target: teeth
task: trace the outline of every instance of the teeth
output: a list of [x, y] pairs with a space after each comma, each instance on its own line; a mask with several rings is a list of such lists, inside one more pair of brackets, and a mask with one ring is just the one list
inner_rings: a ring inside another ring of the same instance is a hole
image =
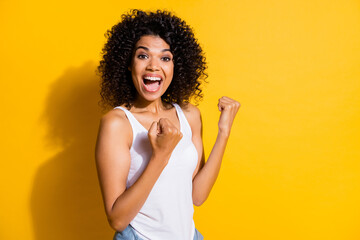
[[144, 77], [144, 79], [152, 81], [159, 81], [162, 79], [158, 77], [152, 77], [146, 76], [148, 77]]

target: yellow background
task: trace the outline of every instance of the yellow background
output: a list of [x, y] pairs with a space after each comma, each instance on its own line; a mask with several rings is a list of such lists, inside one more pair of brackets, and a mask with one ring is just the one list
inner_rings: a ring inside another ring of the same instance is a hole
[[85, 240], [112, 239], [113, 232], [108, 225], [104, 213], [94, 165], [94, 145], [101, 113], [98, 106], [98, 79], [94, 74], [105, 39], [104, 32], [120, 20], [120, 15], [131, 8], [172, 10], [194, 28], [195, 33], [206, 53], [208, 63], [209, 83], [204, 88], [205, 99], [199, 105], [203, 115], [205, 152], [208, 156], [215, 139], [219, 113], [216, 106], [218, 97], [226, 95], [241, 101], [242, 106], [236, 119], [218, 180], [207, 202], [195, 210], [195, 224], [206, 239], [269, 239], [274, 240], [297, 239], [357, 240], [360, 236], [360, 1], [299, 0], [295, 1], [282, 0], [164, 1], [23, 1], [1, 0], [0, 5], [0, 52], [1, 106], [0, 239], [9, 240]]

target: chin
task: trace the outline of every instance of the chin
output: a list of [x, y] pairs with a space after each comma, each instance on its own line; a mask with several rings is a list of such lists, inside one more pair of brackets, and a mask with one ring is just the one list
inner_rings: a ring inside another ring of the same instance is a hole
[[140, 98], [148, 102], [152, 102], [157, 100], [160, 99], [161, 99], [162, 95], [163, 94], [156, 93], [152, 94], [146, 93], [145, 94], [143, 93], [141, 94], [139, 94], [139, 98]]

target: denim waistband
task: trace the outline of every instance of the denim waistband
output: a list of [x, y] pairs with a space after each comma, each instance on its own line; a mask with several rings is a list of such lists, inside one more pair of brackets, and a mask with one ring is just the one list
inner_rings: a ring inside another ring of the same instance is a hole
[[[132, 225], [128, 225], [126, 229], [120, 232], [116, 232], [114, 236], [113, 240], [144, 240], [137, 235], [135, 231], [131, 226]], [[204, 238], [199, 231], [195, 228], [194, 240], [203, 240]]]

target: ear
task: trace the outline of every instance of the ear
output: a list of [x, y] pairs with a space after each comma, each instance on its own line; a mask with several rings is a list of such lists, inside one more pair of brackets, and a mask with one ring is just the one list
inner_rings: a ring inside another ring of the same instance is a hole
[[131, 68], [132, 67], [128, 66], [128, 69], [131, 73]]

